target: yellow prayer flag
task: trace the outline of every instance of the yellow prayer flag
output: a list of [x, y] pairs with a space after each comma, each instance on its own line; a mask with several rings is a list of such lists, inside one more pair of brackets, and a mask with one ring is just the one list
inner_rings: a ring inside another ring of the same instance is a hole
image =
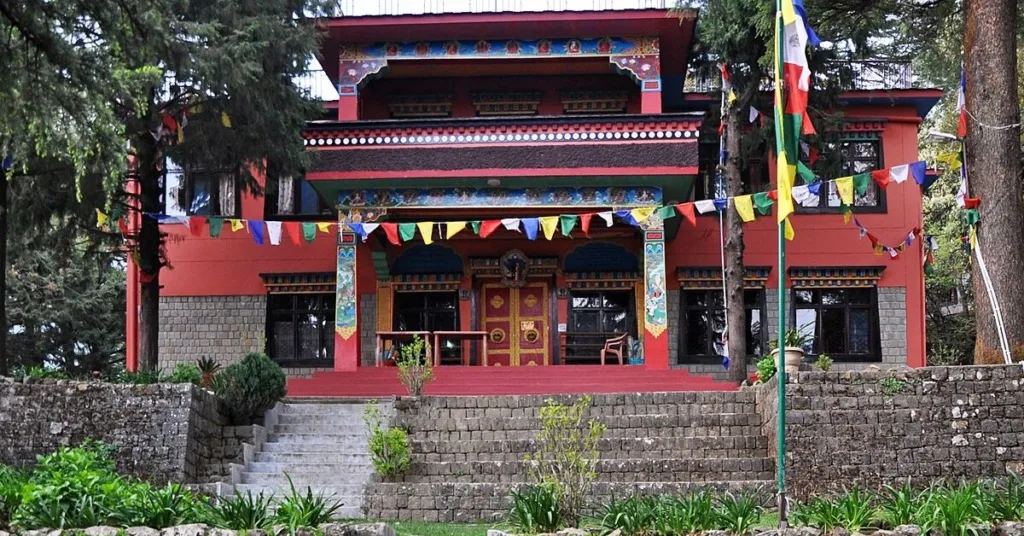
[[222, 112], [221, 117], [221, 122], [223, 127], [228, 129], [232, 128], [232, 126], [230, 118], [227, 113], [228, 112]]
[[635, 208], [630, 211], [631, 215], [636, 222], [639, 223], [643, 222], [649, 218], [653, 214], [657, 207], [642, 207], [640, 208]]
[[418, 229], [425, 244], [429, 245], [433, 242], [432, 234], [434, 222], [417, 222], [416, 225]]
[[792, 241], [795, 237], [795, 231], [791, 224], [789, 220], [787, 219], [784, 226], [784, 235], [786, 240]]
[[743, 222], [748, 222], [753, 221], [755, 217], [752, 200], [752, 195], [744, 195], [742, 196], [734, 197], [733, 202], [737, 212], [740, 216]]
[[108, 216], [101, 211], [100, 209], [96, 209], [97, 221], [97, 227], [104, 227], [108, 220]]
[[727, 100], [728, 98], [728, 103], [731, 104], [735, 102], [738, 98], [734, 90], [730, 89], [728, 95]]
[[839, 195], [843, 203], [848, 206], [853, 206], [854, 202], [854, 190], [853, 177], [851, 176], [840, 178], [835, 180], [836, 188]]
[[778, 220], [780, 224], [787, 219], [794, 211], [794, 207], [792, 195], [792, 189], [795, 177], [795, 166], [790, 166], [785, 152], [780, 152], [777, 159], [778, 193]]
[[240, 230], [244, 227], [242, 220], [238, 219], [229, 219], [227, 220], [230, 224], [232, 232], [236, 232]]
[[450, 239], [465, 228], [468, 222], [463, 221], [461, 222], [446, 222], [446, 239]]
[[184, 125], [179, 125], [177, 133], [177, 142], [179, 143], [183, 143], [184, 141]]
[[852, 210], [848, 205], [843, 212], [844, 223], [848, 224], [849, 223], [852, 216]]
[[335, 223], [331, 222], [318, 222], [316, 223], [318, 231], [325, 233], [329, 233], [331, 226]]
[[796, 21], [796, 14], [793, 2], [792, 0], [781, 0], [780, 6], [781, 8], [781, 13], [784, 25], [788, 25]]
[[545, 237], [548, 241], [552, 239], [559, 221], [559, 216], [548, 216], [546, 217], [540, 217], [539, 220]]

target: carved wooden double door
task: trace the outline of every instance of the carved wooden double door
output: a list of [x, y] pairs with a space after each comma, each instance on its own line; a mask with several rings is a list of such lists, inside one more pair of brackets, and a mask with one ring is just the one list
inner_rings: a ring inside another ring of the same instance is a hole
[[483, 284], [481, 296], [481, 326], [489, 334], [487, 364], [493, 366], [546, 365], [550, 363], [550, 289], [547, 282], [529, 282], [524, 286], [516, 288], [495, 284]]

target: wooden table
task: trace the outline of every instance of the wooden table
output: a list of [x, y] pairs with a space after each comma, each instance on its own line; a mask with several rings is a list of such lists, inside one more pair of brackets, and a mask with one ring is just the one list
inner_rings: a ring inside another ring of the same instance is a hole
[[[481, 362], [483, 366], [487, 366], [488, 340], [489, 335], [487, 331], [434, 331], [434, 366], [440, 366], [441, 344], [441, 340], [456, 340], [462, 342], [476, 339], [480, 339], [482, 344], [481, 349]], [[468, 352], [462, 352], [460, 347], [463, 367], [470, 365]]]
[[383, 359], [384, 343], [387, 339], [393, 342], [400, 341], [409, 341], [418, 336], [429, 344], [431, 332], [427, 331], [378, 331], [376, 334], [376, 351], [375, 364], [378, 368], [383, 365]]

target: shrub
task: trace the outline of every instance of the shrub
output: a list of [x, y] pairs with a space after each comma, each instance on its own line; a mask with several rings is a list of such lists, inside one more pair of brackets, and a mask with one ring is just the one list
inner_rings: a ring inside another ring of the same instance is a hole
[[220, 372], [222, 366], [206, 356], [202, 356], [197, 362], [197, 366], [201, 374], [201, 378], [200, 385], [203, 387], [212, 387], [216, 374]]
[[668, 534], [693, 534], [714, 529], [718, 526], [718, 518], [714, 503], [714, 496], [709, 490], [692, 493], [685, 497], [678, 498], [668, 497], [663, 499], [660, 506], [658, 527], [661, 533]]
[[190, 383], [195, 385], [199, 385], [203, 377], [198, 366], [193, 364], [179, 363], [171, 374], [165, 378], [168, 382], [177, 384]]
[[994, 486], [990, 491], [989, 502], [992, 521], [1017, 521], [1024, 520], [1024, 478], [1017, 475], [1011, 475], [1002, 484]]
[[216, 526], [238, 531], [245, 531], [259, 529], [267, 529], [272, 527], [274, 517], [270, 512], [272, 497], [265, 497], [262, 492], [254, 497], [250, 490], [243, 496], [236, 490], [233, 498], [225, 497], [220, 499], [216, 505], [212, 508], [211, 515], [212, 520]]
[[800, 507], [794, 512], [794, 520], [800, 524], [812, 526], [819, 529], [824, 533], [830, 533], [842, 525], [842, 514], [837, 503], [825, 498], [815, 498], [807, 504]]
[[556, 491], [561, 516], [569, 526], [578, 526], [587, 496], [596, 477], [596, 467], [599, 457], [597, 446], [605, 431], [605, 426], [593, 420], [584, 421], [584, 415], [591, 401], [589, 395], [578, 398], [570, 407], [548, 399], [540, 410], [542, 429], [537, 438], [537, 451], [525, 457], [529, 465], [529, 476], [535, 484], [550, 486]]
[[526, 486], [512, 492], [512, 500], [513, 504], [508, 521], [511, 526], [521, 533], [531, 534], [546, 532], [554, 532], [563, 527], [557, 497], [557, 492], [552, 486], [542, 485], [535, 486]]
[[921, 517], [923, 510], [927, 505], [928, 494], [916, 492], [908, 482], [899, 487], [885, 486], [882, 493], [879, 497], [878, 520], [887, 528], [892, 529], [898, 526], [913, 524]]
[[116, 377], [112, 379], [114, 383], [141, 385], [147, 385], [159, 383], [162, 379], [159, 371], [142, 371], [132, 372], [124, 370], [120, 372]]
[[767, 383], [770, 379], [774, 377], [777, 371], [777, 367], [774, 356], [766, 355], [756, 362], [756, 367], [758, 378], [758, 383]]
[[601, 527], [605, 533], [620, 531], [623, 536], [644, 536], [657, 534], [656, 527], [659, 521], [661, 501], [655, 497], [638, 497], [634, 496], [623, 500], [612, 500], [603, 510], [600, 521]]
[[860, 532], [862, 528], [869, 526], [875, 521], [876, 514], [871, 495], [864, 493], [856, 487], [839, 496], [836, 501], [838, 509], [840, 526], [850, 533]]
[[290, 492], [278, 503], [274, 519], [278, 523], [285, 525], [293, 535], [298, 528], [317, 527], [332, 520], [335, 513], [344, 505], [340, 502], [331, 502], [321, 494], [314, 494], [308, 486], [305, 493], [297, 491], [289, 475], [288, 477]]
[[401, 347], [401, 357], [397, 363], [399, 380], [407, 387], [411, 396], [420, 396], [424, 385], [428, 382], [433, 380], [433, 370], [431, 366], [429, 346], [425, 341], [418, 336], [414, 336], [412, 341]]
[[367, 426], [369, 435], [368, 440], [371, 461], [377, 473], [386, 476], [391, 476], [403, 473], [408, 467], [411, 462], [411, 451], [407, 432], [401, 428], [391, 427], [385, 427], [379, 408], [375, 401], [365, 405], [363, 420]]
[[896, 377], [894, 372], [892, 375], [882, 379], [879, 383], [884, 394], [888, 396], [892, 396], [901, 393], [906, 390], [908, 384], [907, 382]]
[[814, 364], [816, 366], [824, 372], [828, 372], [834, 364], [834, 360], [828, 355], [823, 353], [819, 354]]
[[946, 487], [937, 489], [932, 498], [934, 507], [927, 510], [932, 514], [931, 520], [926, 518], [918, 521], [918, 525], [926, 525], [946, 536], [959, 536], [976, 535], [978, 531], [974, 525], [991, 521], [985, 517], [986, 499], [983, 488], [976, 483], [967, 483], [952, 487]]
[[229, 366], [214, 379], [214, 391], [226, 403], [234, 420], [239, 423], [250, 423], [262, 418], [263, 414], [274, 406], [286, 393], [286, 376], [279, 366], [263, 353], [248, 353], [240, 362]]
[[734, 535], [741, 536], [747, 534], [759, 520], [763, 509], [755, 495], [751, 492], [744, 492], [739, 494], [727, 493], [718, 500], [717, 515], [717, 522], [720, 528], [727, 530]]
[[142, 526], [159, 529], [185, 524], [205, 521], [209, 516], [209, 503], [178, 484], [169, 484], [164, 487], [154, 487], [146, 483], [135, 483], [125, 482], [125, 486], [119, 489], [122, 493], [112, 493], [116, 497], [120, 495], [118, 503], [111, 505], [110, 519], [118, 526]]
[[0, 465], [0, 529], [9, 526], [12, 512], [21, 504], [21, 491], [26, 479], [26, 475], [22, 472], [14, 468]]

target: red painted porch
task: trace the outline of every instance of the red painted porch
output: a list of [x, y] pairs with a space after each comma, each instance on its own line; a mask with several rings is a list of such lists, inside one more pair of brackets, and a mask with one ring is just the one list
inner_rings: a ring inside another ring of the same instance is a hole
[[[735, 384], [716, 381], [709, 377], [695, 375], [684, 369], [654, 370], [641, 366], [609, 366], [560, 365], [541, 367], [435, 367], [435, 380], [425, 385], [424, 394], [439, 396], [524, 395], [702, 391], [732, 391], [737, 389]], [[341, 372], [317, 372], [310, 378], [293, 378], [288, 381], [288, 397], [369, 397], [408, 396], [408, 391], [399, 381], [395, 367], [380, 367]]]

